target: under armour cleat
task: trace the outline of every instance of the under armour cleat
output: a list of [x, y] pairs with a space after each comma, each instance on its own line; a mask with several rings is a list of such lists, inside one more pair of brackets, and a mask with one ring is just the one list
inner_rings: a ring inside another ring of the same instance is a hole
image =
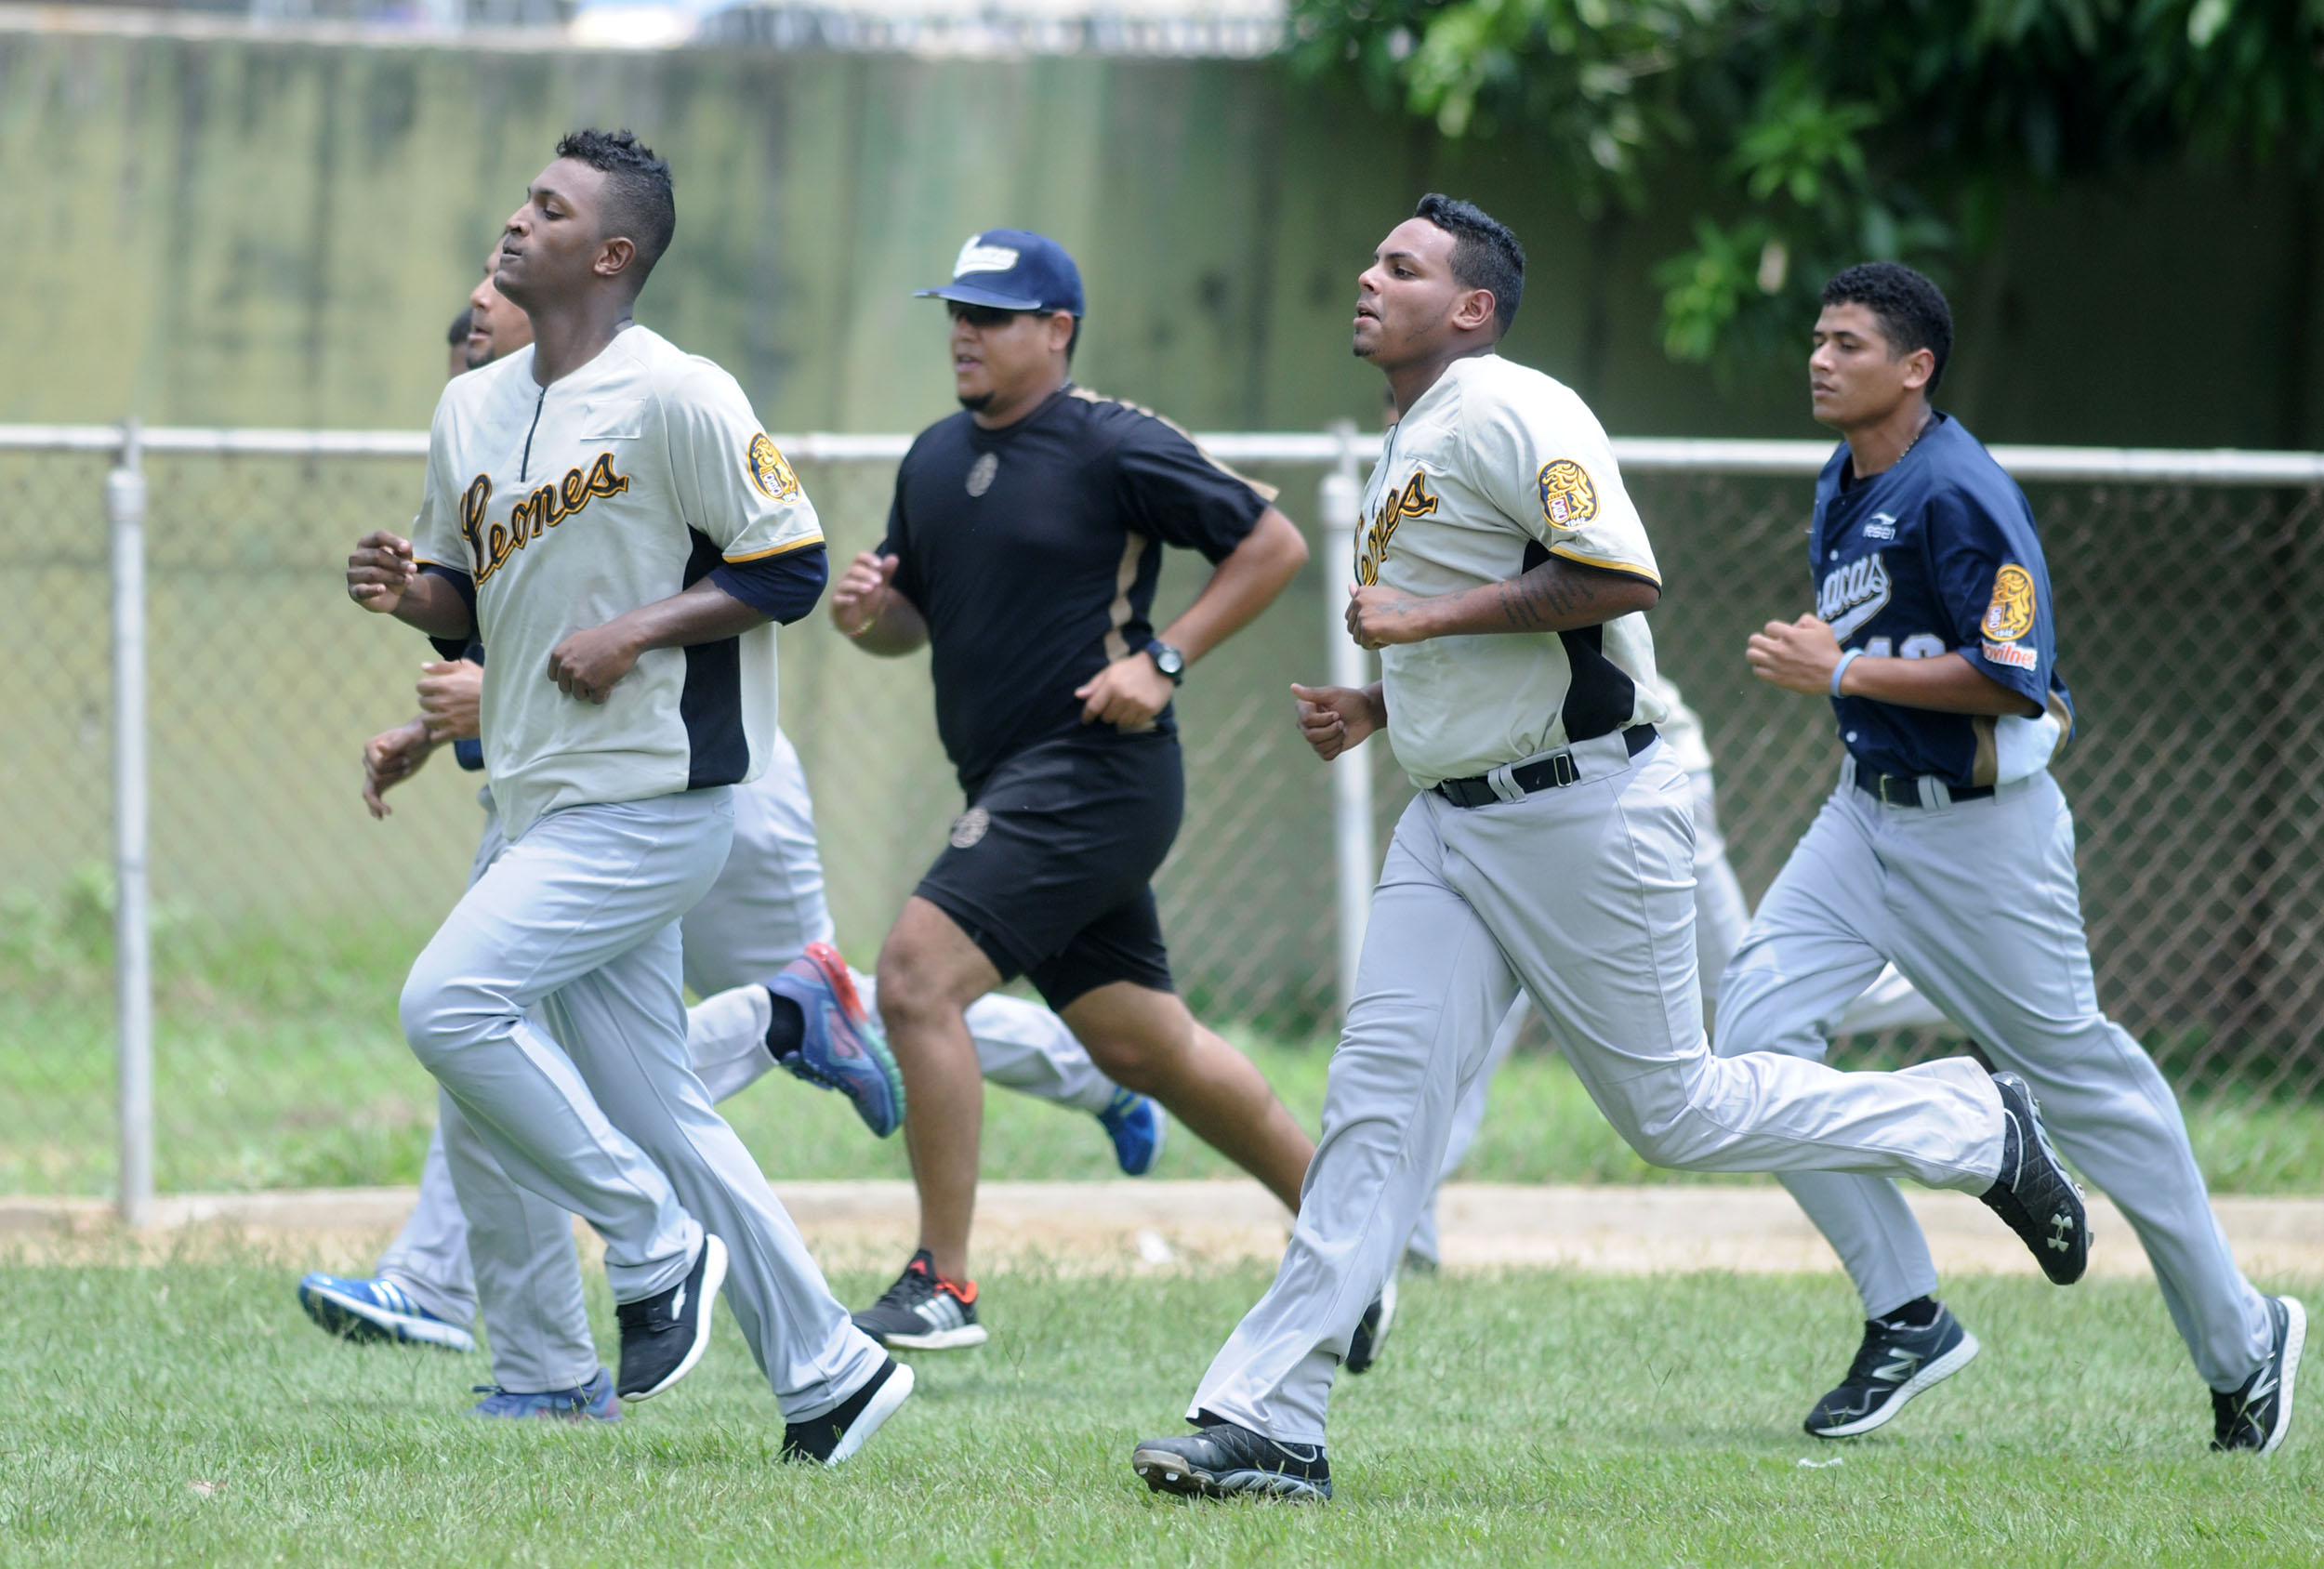
[[1373, 1365], [1393, 1325], [1397, 1307], [1397, 1282], [1393, 1272], [1380, 1293], [1367, 1307], [1352, 1337], [1344, 1365], [1351, 1374], [1364, 1374]]
[[561, 1419], [575, 1422], [588, 1421], [617, 1422], [622, 1417], [612, 1377], [602, 1366], [587, 1384], [569, 1390], [537, 1392], [510, 1391], [493, 1385], [475, 1386], [473, 1391], [487, 1396], [467, 1413], [475, 1417], [528, 1419], [533, 1418]]
[[1327, 1501], [1333, 1495], [1323, 1446], [1283, 1444], [1251, 1430], [1217, 1419], [1205, 1411], [1197, 1418], [1201, 1431], [1187, 1436], [1146, 1440], [1133, 1448], [1132, 1470], [1155, 1491], [1192, 1496], [1222, 1497], [1249, 1494], [1299, 1501]]
[[1096, 1114], [1113, 1141], [1119, 1169], [1129, 1177], [1143, 1177], [1153, 1169], [1164, 1146], [1167, 1121], [1161, 1106], [1151, 1098], [1118, 1088], [1107, 1106]]
[[311, 1321], [327, 1333], [355, 1342], [390, 1341], [430, 1345], [459, 1352], [473, 1351], [476, 1340], [469, 1330], [436, 1315], [422, 1306], [390, 1276], [352, 1280], [318, 1272], [307, 1274], [297, 1288], [300, 1303]]
[[782, 1453], [784, 1459], [834, 1465], [852, 1457], [905, 1402], [914, 1391], [915, 1374], [891, 1357], [856, 1391], [833, 1411], [802, 1421], [786, 1423]]
[[1911, 1400], [1967, 1365], [1979, 1353], [1979, 1342], [1941, 1305], [1935, 1321], [1922, 1327], [1867, 1320], [1862, 1344], [1842, 1382], [1821, 1398], [1803, 1422], [1806, 1432], [1821, 1439], [1837, 1439], [1868, 1433], [1895, 1418]]
[[931, 1252], [923, 1248], [915, 1254], [899, 1278], [874, 1305], [852, 1315], [855, 1325], [888, 1349], [926, 1350], [967, 1349], [984, 1344], [988, 1337], [975, 1312], [977, 1289], [973, 1282], [962, 1286], [936, 1275]]
[[667, 1390], [693, 1369], [709, 1342], [713, 1305], [726, 1275], [727, 1252], [720, 1238], [705, 1233], [701, 1250], [686, 1276], [676, 1286], [656, 1295], [615, 1307], [621, 1339], [619, 1394], [625, 1400], [644, 1400]]
[[2078, 1282], [2086, 1270], [2091, 1241], [2084, 1195], [2051, 1145], [2028, 1084], [2017, 1075], [2004, 1072], [1991, 1075], [2000, 1096], [2005, 1127], [2002, 1164], [1997, 1181], [1981, 1195], [1983, 1202], [2000, 1215], [2033, 1254], [2045, 1275], [2055, 1285]]
[[844, 959], [827, 943], [816, 942], [767, 984], [769, 991], [794, 1001], [805, 1022], [799, 1046], [779, 1061], [797, 1077], [843, 1093], [876, 1137], [887, 1138], [902, 1125], [905, 1102], [905, 1081], [880, 1027], [863, 1004]]
[[2215, 1434], [2211, 1447], [2217, 1451], [2249, 1451], [2266, 1456], [2279, 1447], [2290, 1430], [2297, 1369], [2304, 1348], [2305, 1312], [2299, 1300], [2285, 1297], [2266, 1299], [2275, 1338], [2269, 1357], [2246, 1383], [2234, 1391], [2213, 1391]]

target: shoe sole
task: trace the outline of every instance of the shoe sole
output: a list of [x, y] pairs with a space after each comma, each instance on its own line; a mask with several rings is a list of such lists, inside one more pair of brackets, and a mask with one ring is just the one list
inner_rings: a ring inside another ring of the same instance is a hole
[[2053, 1173], [2073, 1193], [2079, 1213], [2074, 1217], [2080, 1238], [2079, 1259], [2072, 1259], [2073, 1249], [2067, 1249], [2071, 1273], [2053, 1272], [2048, 1253], [2032, 1239], [2021, 1235], [2020, 1240], [2034, 1256], [2041, 1273], [2053, 1285], [2065, 1286], [2078, 1283], [2085, 1274], [2094, 1236], [2089, 1219], [2087, 1192], [2080, 1182], [2075, 1180], [2048, 1136], [2039, 1101], [2022, 1076], [2012, 1074], [1995, 1074], [1996, 1084], [2006, 1079], [2024, 1095], [2028, 1110], [2027, 1127], [2021, 1130], [2020, 1139], [2030, 1137]]
[[1964, 1331], [1963, 1340], [1951, 1351], [1924, 1365], [1915, 1376], [1899, 1388], [1894, 1396], [1876, 1411], [1861, 1418], [1833, 1428], [1805, 1427], [1806, 1432], [1819, 1439], [1833, 1440], [1856, 1436], [1872, 1431], [1896, 1417], [1913, 1399], [1965, 1367], [1982, 1350], [1974, 1336]]
[[1319, 1484], [1275, 1472], [1249, 1470], [1222, 1472], [1215, 1476], [1188, 1468], [1183, 1458], [1167, 1451], [1138, 1449], [1132, 1453], [1132, 1470], [1148, 1483], [1150, 1491], [1186, 1496], [1222, 1498], [1249, 1496], [1270, 1496], [1288, 1502], [1327, 1502], [1332, 1496], [1327, 1483]]
[[2303, 1304], [2295, 1299], [2285, 1297], [2279, 1299], [2288, 1310], [2287, 1334], [2276, 1420], [2268, 1438], [2258, 1452], [2262, 1456], [2273, 1454], [2283, 1443], [2290, 1430], [2297, 1370], [2304, 1347], [2305, 1315]]
[[1168, 1118], [1159, 1102], [1154, 1102], [1155, 1134], [1142, 1163], [1134, 1167], [1122, 1161], [1117, 1148], [1117, 1168], [1127, 1177], [1141, 1178], [1150, 1174], [1158, 1163], [1168, 1137]]
[[297, 1295], [310, 1320], [327, 1333], [354, 1343], [397, 1342], [426, 1345], [463, 1354], [475, 1349], [474, 1338], [468, 1332], [442, 1321], [423, 1321], [378, 1308], [324, 1287], [301, 1286]]
[[855, 1456], [914, 1392], [915, 1376], [908, 1365], [897, 1364], [893, 1371], [842, 1435], [825, 1465], [835, 1465]]
[[720, 1238], [705, 1233], [706, 1263], [702, 1284], [699, 1289], [697, 1325], [693, 1341], [676, 1367], [657, 1383], [642, 1391], [620, 1393], [624, 1402], [640, 1402], [665, 1392], [690, 1373], [698, 1363], [709, 1342], [715, 1306], [727, 1272], [727, 1251]]
[[934, 1351], [971, 1349], [985, 1344], [988, 1338], [987, 1329], [978, 1323], [949, 1329], [910, 1334], [874, 1335], [874, 1338], [891, 1350]]
[[825, 943], [811, 943], [803, 955], [817, 970], [838, 1003], [841, 1015], [853, 1026], [864, 1044], [866, 1057], [880, 1072], [889, 1088], [893, 1119], [884, 1128], [868, 1115], [852, 1094], [848, 1097], [869, 1131], [881, 1140], [890, 1137], [904, 1125], [906, 1091], [901, 1069], [881, 1035], [871, 1028], [872, 1021], [842, 957]]

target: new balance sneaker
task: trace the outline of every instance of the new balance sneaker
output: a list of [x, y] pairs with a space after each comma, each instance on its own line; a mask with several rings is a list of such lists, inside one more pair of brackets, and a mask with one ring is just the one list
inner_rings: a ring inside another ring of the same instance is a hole
[[1894, 1419], [1911, 1400], [1967, 1365], [1979, 1353], [1979, 1342], [1941, 1305], [1934, 1322], [1920, 1327], [1880, 1321], [1867, 1321], [1862, 1344], [1842, 1382], [1821, 1398], [1803, 1422], [1806, 1432], [1821, 1439], [1838, 1439], [1869, 1432]]
[[977, 1319], [975, 1305], [977, 1291], [975, 1283], [957, 1284], [935, 1273], [931, 1251], [922, 1248], [915, 1254], [899, 1278], [874, 1305], [852, 1315], [855, 1325], [887, 1348], [912, 1350], [966, 1349], [984, 1344], [989, 1337]]
[[2281, 1445], [2290, 1427], [2297, 1370], [2304, 1348], [2305, 1312], [2299, 1300], [2287, 1297], [2267, 1299], [2274, 1331], [2274, 1346], [2266, 1362], [2237, 1391], [2213, 1393], [2215, 1434], [2212, 1446], [2216, 1451], [2246, 1450], [2266, 1456]]
[[710, 1338], [713, 1304], [726, 1274], [727, 1252], [720, 1238], [705, 1233], [702, 1248], [687, 1276], [677, 1286], [660, 1294], [616, 1306], [621, 1342], [619, 1393], [624, 1400], [643, 1400], [667, 1391], [694, 1367]]
[[1109, 1104], [1097, 1114], [1113, 1143], [1119, 1169], [1127, 1176], [1141, 1177], [1150, 1173], [1157, 1160], [1165, 1140], [1166, 1121], [1162, 1107], [1151, 1098], [1117, 1088]]
[[1351, 1374], [1363, 1374], [1372, 1366], [1393, 1322], [1397, 1302], [1397, 1282], [1393, 1272], [1384, 1285], [1380, 1293], [1367, 1309], [1352, 1337], [1344, 1365]]
[[904, 1079], [880, 1027], [863, 1004], [844, 959], [826, 943], [815, 942], [767, 984], [769, 991], [796, 1002], [805, 1022], [799, 1047], [779, 1060], [797, 1077], [843, 1093], [876, 1137], [888, 1138], [902, 1123], [905, 1101]]
[[310, 1320], [327, 1333], [356, 1342], [391, 1341], [430, 1345], [459, 1352], [473, 1351], [476, 1342], [470, 1331], [436, 1315], [422, 1306], [391, 1277], [350, 1279], [318, 1272], [304, 1275], [297, 1288], [299, 1302]]
[[1249, 1429], [1222, 1421], [1205, 1412], [1198, 1415], [1199, 1431], [1188, 1436], [1148, 1439], [1133, 1448], [1132, 1469], [1154, 1491], [1212, 1498], [1252, 1493], [1296, 1501], [1325, 1501], [1333, 1496], [1324, 1447], [1279, 1444]]
[[784, 1459], [835, 1465], [855, 1455], [912, 1393], [916, 1378], [911, 1369], [890, 1358], [851, 1396], [832, 1411], [804, 1421], [786, 1423], [782, 1453]]
[[2068, 1174], [2048, 1139], [2029, 1087], [2021, 1076], [2006, 1072], [1991, 1075], [2001, 1099], [2005, 1126], [2002, 1167], [1995, 1183], [1981, 1195], [1983, 1202], [2000, 1215], [2033, 1254], [2045, 1275], [2054, 1284], [2067, 1285], [2079, 1280], [2086, 1270], [2091, 1238], [2082, 1190]]
[[510, 1391], [495, 1385], [475, 1386], [473, 1391], [487, 1396], [468, 1412], [470, 1417], [492, 1418], [548, 1418], [579, 1422], [592, 1420], [616, 1423], [622, 1417], [612, 1377], [602, 1366], [587, 1384], [569, 1390], [537, 1392]]

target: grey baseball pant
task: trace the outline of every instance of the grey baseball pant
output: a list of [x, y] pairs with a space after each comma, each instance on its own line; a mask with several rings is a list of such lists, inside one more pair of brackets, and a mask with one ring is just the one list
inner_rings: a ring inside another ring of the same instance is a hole
[[[416, 963], [401, 1001], [405, 1035], [444, 1091], [443, 1149], [470, 1233], [470, 1252], [499, 1381], [509, 1389], [563, 1389], [587, 1381], [599, 1366], [581, 1315], [566, 1210], [585, 1216], [606, 1241], [606, 1272], [617, 1302], [653, 1296], [683, 1279], [707, 1230], [727, 1244], [729, 1305], [788, 1420], [832, 1409], [878, 1368], [884, 1352], [853, 1326], [741, 1141], [718, 1115], [686, 1056], [678, 918], [709, 887], [726, 858], [733, 821], [731, 791], [717, 787], [631, 802], [578, 806], [549, 813], [507, 848], [471, 886]], [[561, 1344], [535, 1320], [581, 1327], [579, 1344]], [[527, 1021], [536, 1006], [549, 1034]]]
[[[1723, 1054], [1776, 1050], [1821, 1060], [1824, 1025], [1888, 961], [2035, 1091], [2055, 1146], [2121, 1208], [2148, 1253], [2171, 1314], [2201, 1374], [2215, 1390], [2238, 1387], [2273, 1345], [2265, 1303], [2240, 1273], [2212, 1209], [2177, 1101], [2145, 1050], [2099, 1009], [2079, 902], [2072, 813], [2047, 772], [2000, 786], [1988, 798], [1913, 808], [1877, 803], [1843, 777], [1763, 900], [1724, 980], [1716, 1048]], [[1937, 1288], [1936, 1272], [1917, 1221], [1891, 1182], [1841, 1172], [1784, 1173], [1784, 1183], [1839, 1253], [1873, 1319]]]
[[[1720, 977], [1749, 928], [1750, 912], [1727, 853], [1717, 811], [1714, 774], [1699, 768], [1688, 773], [1695, 824], [1696, 940], [1698, 972], [1707, 1016], [1714, 1014]], [[1890, 966], [1843, 1012], [1830, 1032], [1839, 1035], [1909, 1028], [1956, 1033], [1953, 1027]], [[1497, 1031], [1486, 1064], [1459, 1104], [1437, 1182], [1439, 1188], [1459, 1170], [1482, 1127], [1492, 1081], [1520, 1037], [1531, 1006], [1522, 992]], [[1406, 1248], [1412, 1256], [1432, 1265], [1441, 1261], [1442, 1245], [1436, 1220], [1436, 1194], [1433, 1190]]]
[[1465, 811], [1429, 792], [1417, 796], [1400, 821], [1374, 896], [1352, 1009], [1328, 1074], [1322, 1138], [1306, 1177], [1292, 1238], [1274, 1285], [1217, 1354], [1190, 1404], [1291, 1444], [1323, 1443], [1329, 1387], [1359, 1318], [1395, 1265], [1440, 1167], [1454, 1114], [1521, 986], [1537, 1000], [1594, 1102], [1640, 1154], [1665, 1167], [1725, 1170], [1842, 1168], [1981, 1193], [1998, 1173], [2003, 1137], [1999, 1094], [1981, 1067], [1959, 1058], [1896, 1074], [1843, 1074], [1795, 1056], [1712, 1057], [1704, 1035], [1694, 939], [1694, 828], [1687, 777], [1657, 744], [1631, 760], [1617, 735], [1574, 747], [1581, 783]]

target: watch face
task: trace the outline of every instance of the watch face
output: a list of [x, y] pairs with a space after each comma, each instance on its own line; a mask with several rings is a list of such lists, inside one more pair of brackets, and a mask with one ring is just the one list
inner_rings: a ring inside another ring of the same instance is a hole
[[1166, 675], [1176, 675], [1182, 671], [1184, 664], [1183, 655], [1176, 649], [1162, 648], [1155, 651], [1155, 656], [1157, 666]]

